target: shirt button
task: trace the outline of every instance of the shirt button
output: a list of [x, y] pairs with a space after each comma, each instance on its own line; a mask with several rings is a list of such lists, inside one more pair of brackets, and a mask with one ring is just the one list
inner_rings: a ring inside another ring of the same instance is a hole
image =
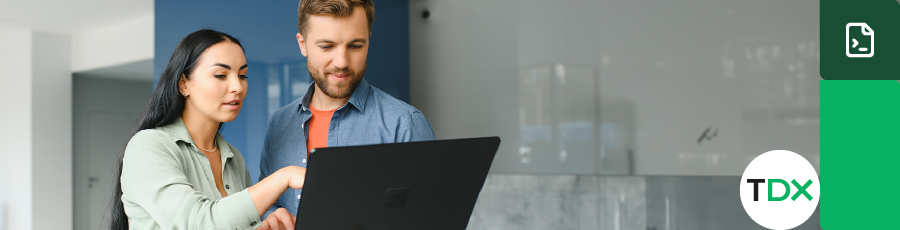
[[251, 226], [255, 226], [256, 222], [255, 221], [251, 223]]
[[225, 187], [225, 189], [230, 189], [229, 185], [226, 184]]
[[301, 199], [301, 195], [298, 194], [297, 197], [297, 199]]
[[304, 164], [307, 163], [307, 159], [303, 159], [302, 161]]

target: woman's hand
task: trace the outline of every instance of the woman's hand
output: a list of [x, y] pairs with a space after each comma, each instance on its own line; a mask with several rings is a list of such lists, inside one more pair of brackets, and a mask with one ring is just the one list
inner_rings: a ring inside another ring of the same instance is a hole
[[305, 181], [306, 169], [298, 166], [287, 166], [275, 172], [281, 174], [285, 176], [287, 180], [287, 188], [298, 189], [302, 189]]
[[[292, 230], [297, 219], [284, 208], [279, 208], [269, 215], [266, 220], [263, 220], [260, 230]], [[285, 188], [279, 191], [278, 196], [288, 188], [299, 189], [303, 188], [305, 180], [306, 169], [298, 166], [289, 166], [278, 170], [273, 174], [277, 174], [284, 179], [284, 183]]]
[[266, 219], [262, 221], [262, 225], [257, 230], [293, 230], [296, 220], [297, 219], [284, 208], [279, 208], [271, 214]]
[[[303, 188], [305, 180], [306, 169], [298, 166], [288, 166], [276, 171], [256, 184], [248, 188], [248, 191], [257, 209], [258, 214], [261, 216], [265, 213], [288, 188], [299, 189]], [[278, 226], [269, 226], [273, 228]]]

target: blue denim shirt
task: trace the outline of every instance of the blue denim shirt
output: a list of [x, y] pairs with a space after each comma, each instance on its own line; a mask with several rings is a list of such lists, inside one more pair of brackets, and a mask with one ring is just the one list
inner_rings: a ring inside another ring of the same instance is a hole
[[[434, 140], [435, 136], [432, 127], [421, 112], [412, 106], [370, 85], [363, 79], [353, 93], [347, 103], [335, 111], [331, 120], [328, 135], [328, 146], [331, 147]], [[307, 167], [307, 146], [308, 128], [307, 123], [311, 116], [309, 105], [316, 85], [311, 83], [305, 96], [276, 111], [269, 123], [260, 160], [261, 180], [281, 168], [292, 165]], [[301, 190], [289, 188], [276, 202], [263, 217], [262, 220], [278, 208], [284, 207], [295, 216], [298, 208]]]

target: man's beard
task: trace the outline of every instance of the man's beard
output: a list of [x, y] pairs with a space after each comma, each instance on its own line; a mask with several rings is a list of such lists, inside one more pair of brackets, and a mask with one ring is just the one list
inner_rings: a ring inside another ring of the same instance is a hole
[[[322, 73], [320, 73], [312, 66], [308, 62], [307, 64], [309, 72], [318, 88], [327, 96], [336, 99], [341, 99], [350, 97], [354, 91], [358, 86], [363, 78], [365, 70], [365, 65], [362, 70], [358, 72], [354, 72], [349, 69], [349, 67], [341, 69], [333, 68], [326, 70]], [[336, 83], [337, 89], [333, 91], [329, 89], [329, 84], [327, 80], [327, 75], [332, 73], [347, 74], [348, 81]]]

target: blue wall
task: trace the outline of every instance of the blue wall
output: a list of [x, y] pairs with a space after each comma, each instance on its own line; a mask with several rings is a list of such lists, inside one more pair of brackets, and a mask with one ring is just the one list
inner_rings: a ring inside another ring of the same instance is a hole
[[[171, 57], [175, 47], [182, 38], [196, 30], [208, 28], [225, 32], [241, 40], [249, 66], [248, 77], [249, 88], [242, 111], [235, 121], [225, 124], [221, 132], [225, 139], [243, 153], [254, 184], [259, 178], [259, 156], [269, 118], [276, 109], [304, 95], [311, 80], [306, 67], [306, 58], [302, 56], [295, 38], [297, 31], [297, 10], [298, 0], [226, 1], [199, 0], [195, 1], [155, 0], [155, 32], [154, 85]], [[408, 4], [406, 0], [375, 0], [376, 9], [365, 77], [369, 83], [402, 100], [409, 102], [409, 37]]]

